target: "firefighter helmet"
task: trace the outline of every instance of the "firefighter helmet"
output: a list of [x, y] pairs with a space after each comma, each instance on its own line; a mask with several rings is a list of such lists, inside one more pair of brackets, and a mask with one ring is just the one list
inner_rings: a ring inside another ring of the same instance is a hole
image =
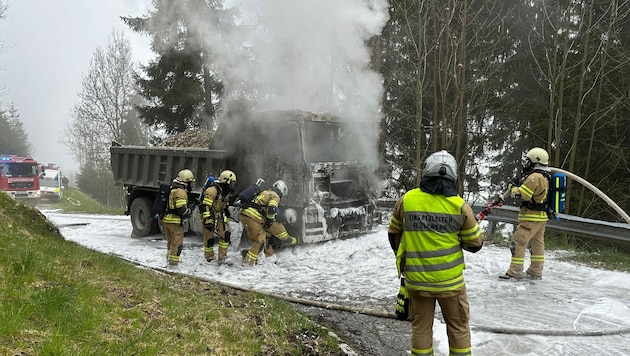
[[274, 182], [272, 186], [274, 191], [279, 194], [281, 198], [287, 195], [288, 193], [288, 188], [286, 184], [283, 180], [276, 180], [278, 181]]
[[222, 171], [217, 180], [221, 183], [225, 183], [229, 185], [233, 185], [237, 181], [236, 176], [234, 172], [230, 170], [226, 170]]
[[182, 182], [185, 183], [190, 183], [195, 181], [194, 175], [191, 170], [187, 169], [182, 169], [178, 174], [177, 179]]
[[443, 177], [456, 182], [457, 176], [457, 162], [453, 156], [445, 150], [441, 150], [430, 155], [424, 163], [422, 173], [423, 177]]
[[526, 158], [533, 164], [534, 164], [538, 163], [544, 165], [548, 165], [549, 163], [549, 155], [547, 151], [539, 147], [535, 147], [531, 149], [526, 153]]
[[283, 213], [285, 221], [289, 224], [294, 224], [297, 220], [297, 213], [294, 209], [290, 208], [286, 208]]

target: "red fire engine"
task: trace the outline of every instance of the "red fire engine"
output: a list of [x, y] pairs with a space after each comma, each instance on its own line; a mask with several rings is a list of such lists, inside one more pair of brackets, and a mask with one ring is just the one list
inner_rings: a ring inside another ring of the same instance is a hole
[[3, 155], [0, 155], [0, 189], [15, 199], [22, 201], [32, 206], [38, 205], [40, 195], [40, 186], [38, 172], [38, 165], [37, 161], [30, 157], [21, 157], [13, 155]]

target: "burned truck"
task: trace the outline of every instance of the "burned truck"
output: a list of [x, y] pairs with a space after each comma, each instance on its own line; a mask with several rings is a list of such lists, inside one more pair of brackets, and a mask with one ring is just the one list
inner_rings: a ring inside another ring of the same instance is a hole
[[[197, 178], [190, 195], [195, 201], [199, 196], [206, 178], [211, 175], [217, 176], [223, 169], [230, 169], [237, 174], [237, 193], [262, 178], [268, 187], [280, 178], [288, 185], [288, 195], [281, 200], [280, 215], [292, 209], [298, 218], [285, 225], [289, 234], [298, 238], [299, 243], [311, 243], [354, 236], [374, 231], [382, 221], [376, 203], [380, 192], [374, 164], [369, 161], [360, 141], [361, 124], [340, 120], [337, 116], [297, 111], [264, 111], [240, 116], [220, 125], [207, 148], [189, 147], [154, 147], [114, 145], [110, 148], [112, 168], [115, 182], [124, 186], [127, 197], [127, 215], [131, 216], [132, 236], [146, 236], [160, 232], [158, 222], [154, 219], [153, 202], [160, 183], [171, 181], [181, 169], [190, 168]], [[201, 235], [201, 223], [191, 219], [186, 229]]]

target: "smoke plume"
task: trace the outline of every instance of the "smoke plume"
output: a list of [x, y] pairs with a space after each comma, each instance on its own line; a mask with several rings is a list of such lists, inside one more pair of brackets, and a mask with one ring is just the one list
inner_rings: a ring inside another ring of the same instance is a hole
[[203, 41], [203, 48], [209, 48], [209, 67], [214, 69], [225, 85], [226, 92], [223, 98], [223, 105], [229, 107], [230, 102], [255, 99], [255, 110], [303, 110], [317, 113], [326, 112], [348, 119], [362, 121], [366, 143], [364, 149], [375, 154], [382, 90], [382, 81], [379, 74], [370, 69], [371, 51], [367, 44], [368, 40], [380, 33], [388, 18], [388, 2], [383, 0], [248, 0], [244, 1], [225, 1], [223, 10], [214, 12], [211, 16], [199, 12], [189, 13], [190, 7], [179, 1], [171, 3], [180, 17], [183, 13], [191, 30]]

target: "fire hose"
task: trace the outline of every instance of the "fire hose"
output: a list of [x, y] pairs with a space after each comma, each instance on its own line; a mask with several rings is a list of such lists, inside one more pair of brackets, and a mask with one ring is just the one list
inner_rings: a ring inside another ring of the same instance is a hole
[[[222, 282], [203, 277], [193, 276], [159, 267], [152, 267], [144, 265], [134, 261], [128, 260], [130, 262], [139, 266], [170, 275], [190, 278], [191, 277], [206, 282], [211, 283], [230, 288], [247, 292], [254, 292], [263, 295], [283, 300], [288, 302], [331, 310], [350, 312], [370, 316], [394, 319], [398, 318], [394, 312], [381, 311], [353, 306], [320, 301], [316, 301], [279, 294], [262, 291], [230, 283]], [[574, 329], [530, 329], [505, 326], [499, 326], [479, 325], [471, 324], [471, 329], [486, 332], [519, 335], [567, 336], [597, 336], [626, 334], [630, 333], [630, 327], [603, 329], [584, 330]]]
[[563, 170], [559, 168], [551, 167], [550, 168], [552, 172], [558, 172], [563, 174], [570, 178], [575, 180], [583, 185], [587, 188], [592, 191], [600, 197], [620, 215], [626, 222], [630, 224], [630, 216], [622, 209], [610, 198], [604, 193], [596, 187], [584, 179], [568, 171]]
[[[611, 207], [630, 225], [630, 216], [610, 198], [598, 188], [584, 179], [573, 173], [556, 167], [549, 167], [552, 172], [556, 172], [564, 174], [565, 176], [574, 180], [580, 183], [601, 198]], [[499, 196], [495, 201], [487, 202], [485, 208], [476, 216], [478, 221], [484, 220], [487, 215], [490, 214], [493, 208], [498, 208], [502, 206], [504, 200], [506, 200], [510, 193], [509, 188], [506, 192]]]
[[[192, 276], [163, 268], [146, 266], [134, 261], [128, 261], [142, 267], [151, 269], [155, 271], [175, 276], [189, 277], [193, 277], [199, 280], [238, 290], [253, 292], [294, 303], [326, 309], [357, 313], [370, 316], [397, 319], [396, 313], [327, 302], [311, 300], [262, 291], [233, 284], [196, 276]], [[567, 336], [597, 336], [626, 334], [630, 333], [630, 327], [603, 329], [584, 330], [574, 329], [531, 329], [502, 326], [479, 325], [471, 324], [471, 329], [486, 332], [519, 335]], [[582, 178], [570, 172], [554, 167], [550, 167], [551, 171], [562, 173], [582, 184], [603, 199], [610, 206], [622, 216], [627, 223], [630, 223], [630, 217], [615, 202], [597, 188]], [[481, 221], [491, 212], [493, 208], [498, 208], [502, 206], [504, 201], [510, 194], [509, 188], [506, 192], [499, 196], [494, 201], [486, 203], [485, 209], [477, 215], [477, 220]]]

